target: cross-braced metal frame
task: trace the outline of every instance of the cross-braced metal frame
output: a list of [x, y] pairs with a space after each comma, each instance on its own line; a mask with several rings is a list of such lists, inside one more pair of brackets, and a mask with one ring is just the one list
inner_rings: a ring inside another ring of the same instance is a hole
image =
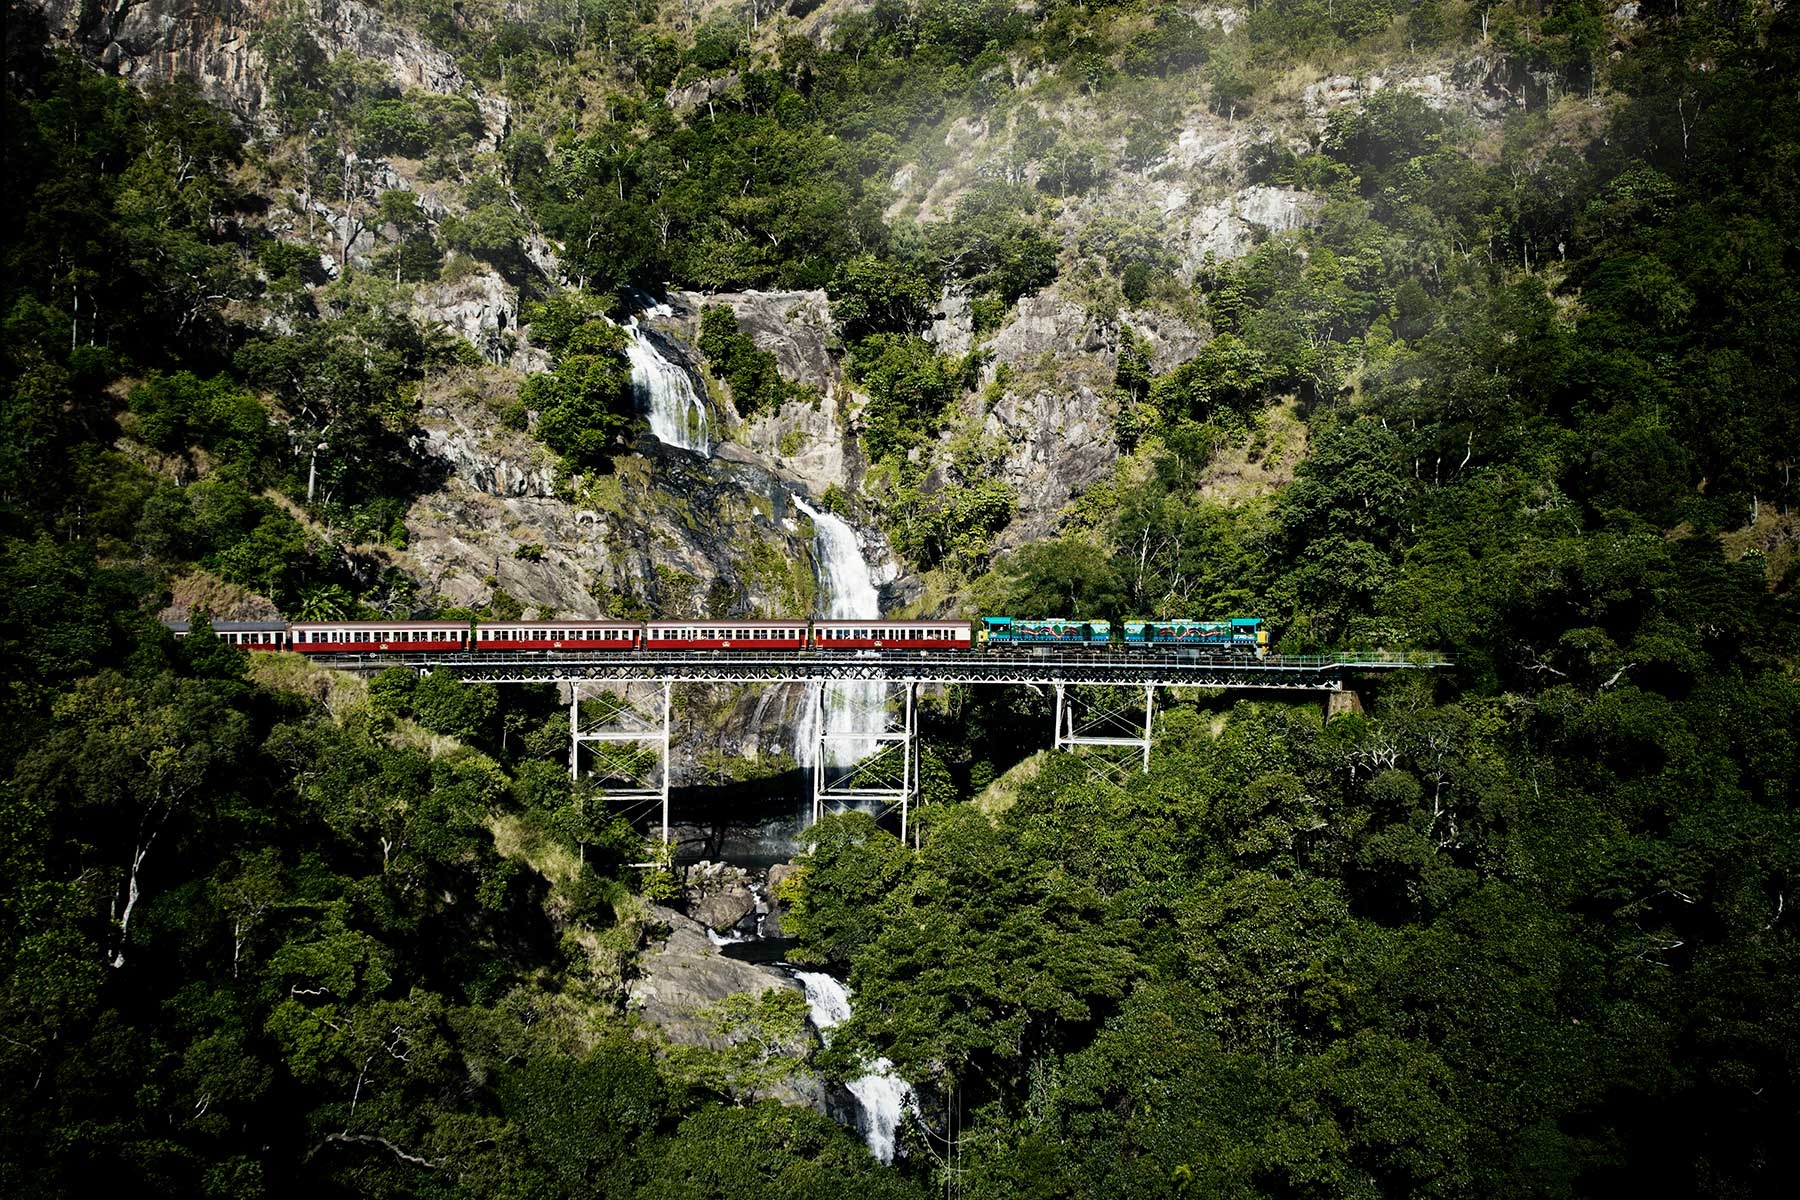
[[[885, 693], [881, 699], [882, 719], [880, 731], [828, 729], [823, 696], [826, 683], [809, 685], [810, 724], [817, 737], [811, 748], [813, 763], [813, 791], [812, 820], [818, 822], [832, 806], [838, 811], [859, 800], [875, 800], [885, 812], [897, 808], [900, 815], [900, 838], [905, 842], [918, 793], [917, 683], [904, 681], [898, 703]], [[829, 750], [833, 744], [851, 743], [853, 761], [848, 764], [831, 763]]]
[[[1142, 718], [1139, 724], [1136, 700], [1137, 684], [1087, 685], [1072, 692], [1067, 684], [1055, 684], [1055, 713], [1052, 742], [1055, 750], [1072, 752], [1091, 747], [1103, 748], [1082, 756], [1094, 778], [1115, 783], [1135, 764], [1146, 774], [1149, 770], [1155, 703], [1155, 685], [1142, 685]], [[1120, 695], [1098, 704], [1090, 690], [1102, 687]], [[1133, 751], [1128, 757], [1117, 754], [1120, 748]]]
[[[660, 814], [661, 841], [666, 846], [670, 840], [671, 729], [673, 680], [663, 679], [657, 686], [660, 723], [628, 703], [629, 684], [624, 684], [625, 698], [579, 681], [570, 681], [570, 778], [579, 781], [583, 776], [583, 746], [587, 747], [587, 777], [599, 783], [610, 801], [623, 807], [634, 820], [655, 806]], [[589, 689], [588, 699], [603, 701], [602, 710], [585, 723], [582, 708], [584, 689]]]
[[[920, 769], [917, 695], [920, 684], [1051, 685], [1055, 694], [1053, 747], [1081, 754], [1096, 777], [1118, 783], [1131, 769], [1148, 772], [1157, 688], [1247, 689], [1330, 695], [1344, 690], [1346, 673], [1448, 668], [1442, 656], [1385, 652], [1243, 660], [1184, 655], [977, 655], [888, 653], [734, 654], [712, 655], [682, 653], [566, 655], [337, 655], [318, 658], [321, 665], [366, 673], [399, 664], [448, 671], [467, 682], [558, 682], [570, 688], [570, 776], [582, 779], [584, 746], [589, 777], [600, 781], [609, 800], [626, 806], [635, 818], [657, 808], [663, 845], [670, 845], [670, 813], [672, 689], [676, 682], [807, 683], [813, 737], [813, 819], [855, 800], [872, 799], [899, 810], [901, 838], [917, 833]], [[851, 681], [888, 684], [881, 732], [826, 728], [823, 688]], [[583, 721], [582, 700], [598, 699], [606, 685], [628, 689], [635, 684], [654, 686], [661, 711], [652, 717], [620, 699]], [[860, 743], [867, 751], [848, 765], [830, 763], [828, 749], [832, 741]], [[1121, 693], [1117, 703], [1094, 703], [1090, 689]], [[1142, 724], [1137, 723], [1136, 689], [1143, 692]]]

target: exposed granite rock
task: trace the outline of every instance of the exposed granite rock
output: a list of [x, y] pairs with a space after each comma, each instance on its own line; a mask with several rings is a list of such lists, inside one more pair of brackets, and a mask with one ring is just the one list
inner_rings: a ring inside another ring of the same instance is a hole
[[1112, 426], [1114, 407], [1110, 394], [1117, 356], [1108, 333], [1086, 311], [1062, 297], [1055, 287], [1020, 301], [1015, 318], [989, 342], [994, 357], [987, 370], [991, 380], [1001, 364], [1011, 368], [1013, 382], [1006, 387], [997, 403], [981, 417], [984, 432], [1008, 445], [1002, 475], [1013, 487], [1018, 514], [998, 541], [1005, 548], [1039, 538], [1053, 529], [1071, 496], [1103, 477], [1119, 454]]
[[725, 304], [733, 310], [742, 331], [754, 339], [758, 347], [773, 354], [784, 377], [828, 393], [837, 389], [843, 375], [832, 352], [834, 339], [828, 298], [823, 290], [702, 294], [682, 291], [671, 292], [667, 302], [675, 320], [685, 332], [696, 333], [701, 307]]
[[1169, 313], [1152, 310], [1137, 309], [1120, 313], [1120, 321], [1146, 340], [1150, 346], [1152, 371], [1159, 374], [1165, 373], [1196, 355], [1212, 337], [1211, 330], [1204, 326], [1197, 330], [1179, 317]]
[[1195, 215], [1182, 221], [1172, 241], [1181, 261], [1176, 273], [1184, 284], [1189, 284], [1209, 253], [1222, 261], [1247, 255], [1258, 242], [1276, 233], [1297, 229], [1314, 223], [1325, 202], [1322, 195], [1295, 189], [1259, 185], [1246, 188], [1227, 198], [1204, 206]]
[[[282, 6], [281, 0], [210, 0], [204, 5], [185, 0], [119, 0], [95, 9], [77, 0], [44, 0], [43, 7], [54, 34], [81, 48], [110, 72], [140, 84], [183, 77], [192, 79], [206, 98], [251, 127], [265, 126], [273, 120], [267, 109], [267, 61], [256, 32], [273, 22]], [[384, 64], [397, 86], [447, 94], [470, 91], [483, 115], [486, 133], [481, 149], [492, 149], [506, 130], [509, 115], [506, 99], [475, 93], [452, 57], [362, 0], [302, 0], [309, 31], [328, 58], [346, 52]]]
[[684, 869], [683, 900], [689, 916], [715, 932], [726, 933], [757, 912], [757, 900], [751, 888], [748, 871], [739, 867], [703, 860]]
[[627, 983], [627, 1008], [655, 1025], [671, 1042], [722, 1049], [729, 1043], [712, 1031], [699, 1011], [737, 993], [759, 994], [776, 989], [802, 991], [798, 983], [781, 970], [725, 957], [707, 936], [705, 925], [668, 908], [651, 906], [650, 924], [668, 931], [650, 942], [637, 958], [638, 975]]
[[745, 423], [721, 388], [714, 394], [714, 402], [729, 410], [738, 425], [734, 434], [754, 457], [802, 485], [816, 497], [833, 485], [852, 490], [864, 469], [861, 457], [845, 428], [844, 408], [850, 399], [838, 360], [828, 298], [822, 290], [809, 291], [718, 293], [675, 292], [668, 298], [669, 315], [660, 320], [668, 329], [691, 342], [697, 335], [701, 308], [719, 303], [731, 307], [742, 329], [760, 348], [773, 354], [782, 377], [815, 389], [817, 399], [790, 401], [775, 412], [759, 414]]
[[1327, 77], [1305, 87], [1302, 98], [1306, 114], [1320, 122], [1335, 108], [1361, 106], [1373, 93], [1390, 88], [1409, 91], [1421, 97], [1429, 107], [1441, 110], [1462, 110], [1478, 120], [1498, 120], [1521, 103], [1521, 98], [1505, 85], [1497, 64], [1477, 54], [1440, 70], [1402, 77], [1373, 74], [1359, 76], [1340, 74]]
[[[176, 79], [191, 79], [204, 97], [251, 130], [271, 135], [279, 126], [270, 104], [267, 51], [261, 34], [288, 12], [285, 0], [114, 0], [98, 8], [81, 0], [44, 0], [42, 5], [53, 36], [77, 48], [104, 69], [141, 86]], [[469, 97], [481, 115], [482, 131], [473, 149], [492, 152], [507, 132], [511, 114], [505, 97], [487, 95], [462, 73], [454, 58], [367, 0], [299, 0], [307, 32], [328, 58], [347, 53], [381, 65], [398, 88]], [[361, 194], [348, 213], [342, 201], [294, 190], [278, 194], [265, 219], [268, 232], [317, 245], [324, 275], [335, 279], [347, 262], [368, 270], [396, 231], [370, 227], [375, 197], [385, 190], [412, 190], [432, 223], [462, 211], [459, 185], [453, 181], [427, 181], [411, 160], [365, 158], [360, 162]], [[509, 336], [519, 310], [518, 289], [485, 270], [467, 279], [421, 287], [412, 299], [412, 314], [426, 324], [442, 324], [469, 341], [489, 362], [510, 361], [524, 370], [541, 369], [545, 356]], [[551, 246], [534, 230], [523, 243], [527, 258], [547, 280], [562, 278]]]
[[[555, 495], [556, 461], [547, 449], [524, 434], [503, 428], [496, 415], [473, 394], [462, 395], [460, 404], [443, 392], [459, 387], [455, 376], [437, 378], [422, 415], [422, 435], [414, 441], [414, 451], [441, 464], [445, 472], [479, 492], [498, 497], [550, 498]], [[496, 386], [501, 402], [517, 394], [511, 380], [504, 376], [474, 376]]]
[[518, 338], [518, 292], [493, 271], [486, 270], [453, 282], [440, 281], [421, 286], [413, 293], [412, 314], [423, 323], [441, 325], [471, 343], [489, 363], [508, 363], [527, 373], [549, 368], [549, 355]]
[[941, 353], [948, 355], [965, 355], [974, 345], [973, 321], [969, 295], [964, 288], [947, 287], [932, 315], [932, 320], [923, 336]]
[[[608, 474], [561, 480], [554, 456], [525, 432], [505, 429], [500, 418], [517, 399], [518, 373], [490, 366], [433, 376], [421, 396], [423, 434], [414, 444], [423, 468], [442, 477], [440, 484], [416, 500], [405, 518], [410, 542], [398, 561], [425, 584], [421, 600], [483, 608], [502, 590], [531, 610], [578, 618], [642, 608], [670, 615], [741, 614], [792, 615], [809, 611], [814, 593], [810, 543], [795, 515], [790, 495], [802, 487], [754, 462], [708, 460], [640, 438], [637, 455], [621, 455]], [[758, 542], [775, 551], [752, 552]]]
[[170, 603], [157, 615], [163, 620], [191, 620], [202, 610], [216, 620], [245, 621], [282, 619], [282, 614], [270, 599], [223, 580], [196, 566], [170, 582]]
[[788, 908], [782, 897], [782, 888], [801, 873], [802, 869], [798, 864], [791, 862], [773, 864], [767, 871], [764, 892], [767, 910], [762, 929], [764, 937], [775, 938], [788, 936], [784, 929], [783, 920]]
[[[778, 967], [753, 964], [725, 956], [707, 935], [704, 926], [672, 910], [651, 905], [648, 926], [651, 936], [637, 959], [637, 975], [626, 984], [626, 1008], [657, 1029], [669, 1043], [721, 1050], [729, 1041], [714, 1031], [700, 1012], [734, 994], [758, 995], [775, 990], [804, 992], [796, 980]], [[833, 1120], [854, 1128], [859, 1107], [844, 1085], [825, 1082], [804, 1068], [766, 1089], [759, 1089], [752, 1098], [810, 1107]], [[809, 1024], [809, 1044], [816, 1049], [818, 1036]]]
[[678, 111], [706, 104], [728, 91], [740, 81], [740, 73], [731, 70], [724, 75], [700, 79], [681, 87], [670, 87], [665, 92], [664, 99], [669, 108]]
[[1055, 287], [1019, 300], [1015, 318], [996, 333], [988, 344], [993, 354], [993, 361], [1019, 368], [1030, 366], [1043, 356], [1071, 356], [1103, 351], [1108, 347], [1105, 335], [1082, 308], [1064, 299]]

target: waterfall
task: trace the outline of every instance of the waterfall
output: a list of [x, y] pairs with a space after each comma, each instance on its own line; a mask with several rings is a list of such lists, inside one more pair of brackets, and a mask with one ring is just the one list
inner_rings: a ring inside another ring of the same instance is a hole
[[648, 414], [651, 435], [667, 445], [709, 455], [711, 448], [709, 437], [707, 405], [697, 393], [688, 372], [664, 357], [633, 316], [624, 327], [630, 339], [626, 351], [630, 364], [633, 388], [639, 404]]
[[[913, 1090], [909, 1084], [891, 1074], [891, 1062], [878, 1058], [869, 1073], [848, 1084], [848, 1089], [858, 1104], [858, 1128], [873, 1154], [884, 1164], [894, 1158], [896, 1135], [901, 1119], [914, 1102]], [[824, 1041], [829, 1042], [831, 1029], [848, 1019], [851, 1014], [850, 992], [842, 982], [826, 973], [798, 971], [793, 974], [803, 987], [813, 1022]]]
[[[814, 558], [822, 594], [818, 617], [847, 619], [877, 619], [881, 616], [879, 596], [853, 527], [835, 515], [820, 511], [795, 495], [795, 507], [812, 520], [814, 527]], [[827, 683], [822, 691], [826, 766], [850, 766], [867, 756], [877, 744], [865, 737], [830, 736], [834, 734], [879, 734], [886, 728], [886, 687], [877, 681]], [[813, 766], [817, 733], [808, 704], [795, 749], [796, 760], [803, 766]]]

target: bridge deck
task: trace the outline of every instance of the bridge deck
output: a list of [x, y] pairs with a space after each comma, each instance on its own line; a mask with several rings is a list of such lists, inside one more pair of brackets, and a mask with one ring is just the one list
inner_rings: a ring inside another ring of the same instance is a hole
[[457, 653], [309, 655], [323, 665], [355, 671], [376, 671], [397, 665], [417, 670], [444, 670], [467, 681], [500, 683], [657, 680], [723, 683], [805, 683], [853, 680], [948, 684], [1076, 684], [1175, 687], [1340, 690], [1347, 675], [1361, 672], [1445, 668], [1451, 663], [1441, 656], [1423, 653], [1375, 652], [1269, 657], [1263, 660], [1193, 653], [1089, 652], [1047, 648], [999, 652], [860, 651], [757, 652], [753, 651], [596, 653], [572, 652]]

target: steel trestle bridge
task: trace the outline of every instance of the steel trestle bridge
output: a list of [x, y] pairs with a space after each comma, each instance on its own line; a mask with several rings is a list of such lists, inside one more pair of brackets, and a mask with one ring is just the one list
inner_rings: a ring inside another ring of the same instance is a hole
[[[1447, 669], [1450, 660], [1431, 653], [1376, 651], [1252, 658], [1191, 651], [1085, 651], [1059, 647], [1020, 647], [997, 651], [641, 651], [449, 652], [307, 655], [321, 665], [365, 674], [399, 666], [425, 675], [439, 670], [471, 683], [566, 685], [570, 692], [570, 775], [581, 777], [585, 750], [589, 773], [615, 802], [659, 807], [663, 843], [670, 843], [669, 797], [674, 684], [800, 684], [809, 689], [814, 821], [829, 809], [864, 799], [899, 811], [901, 838], [906, 838], [919, 786], [918, 688], [923, 685], [1011, 685], [1055, 690], [1053, 748], [1063, 752], [1096, 747], [1096, 774], [1125, 767], [1148, 771], [1157, 689], [1172, 688], [1279, 691], [1333, 695], [1345, 692], [1347, 678], [1367, 673]], [[824, 691], [838, 683], [886, 683], [880, 732], [827, 728]], [[610, 685], [654, 684], [658, 695], [641, 706], [612, 701], [584, 714], [582, 705]], [[855, 763], [827, 763], [827, 744], [857, 744]]]

